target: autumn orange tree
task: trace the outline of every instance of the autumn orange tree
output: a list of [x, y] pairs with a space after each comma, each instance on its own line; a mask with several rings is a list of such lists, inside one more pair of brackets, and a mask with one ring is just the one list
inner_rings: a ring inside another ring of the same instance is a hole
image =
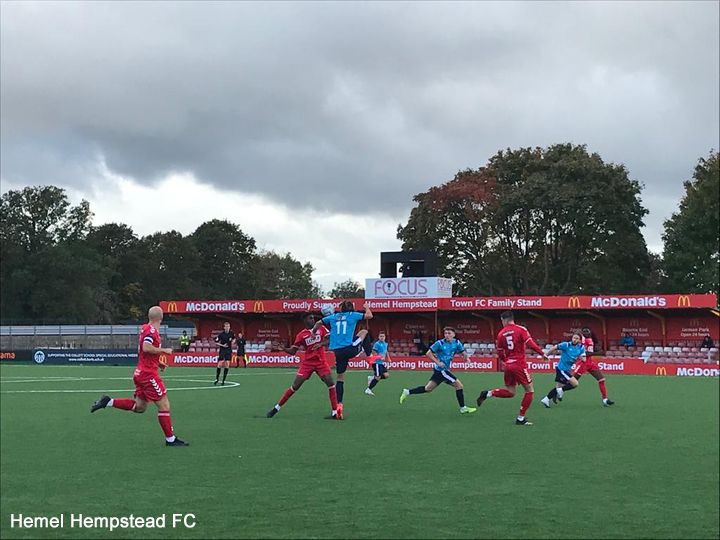
[[583, 145], [559, 144], [545, 148], [528, 148], [500, 151], [482, 168], [458, 172], [454, 179], [415, 196], [416, 207], [412, 210], [407, 224], [398, 228], [398, 238], [403, 241], [403, 249], [435, 250], [438, 255], [441, 273], [454, 279], [459, 294], [564, 294], [579, 292], [634, 292], [657, 287], [652, 281], [651, 260], [641, 230], [643, 217], [647, 212], [640, 200], [641, 185], [630, 178], [624, 166], [604, 162], [598, 154], [589, 153]]

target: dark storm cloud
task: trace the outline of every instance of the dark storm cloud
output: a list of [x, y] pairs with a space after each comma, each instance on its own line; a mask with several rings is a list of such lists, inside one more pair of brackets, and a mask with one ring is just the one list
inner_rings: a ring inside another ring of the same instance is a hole
[[191, 171], [203, 182], [231, 190], [260, 193], [281, 203], [350, 213], [383, 212], [404, 216], [413, 195], [451, 177], [458, 169], [481, 166], [497, 149], [569, 141], [586, 144], [609, 161], [626, 163], [633, 177], [646, 184], [645, 204], [653, 211], [647, 222], [654, 230], [672, 211], [697, 158], [718, 147], [718, 3], [602, 3], [162, 3], [4, 3], [1, 41], [2, 177], [14, 184], [53, 182], [73, 187], [92, 181], [96, 164], [103, 158], [110, 170], [147, 184], [173, 171]]

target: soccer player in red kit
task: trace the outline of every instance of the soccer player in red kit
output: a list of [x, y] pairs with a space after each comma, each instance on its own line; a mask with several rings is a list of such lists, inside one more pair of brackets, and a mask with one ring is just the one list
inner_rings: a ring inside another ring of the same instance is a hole
[[525, 417], [525, 413], [531, 405], [534, 393], [532, 379], [528, 369], [524, 350], [529, 347], [548, 360], [546, 355], [533, 339], [526, 327], [515, 324], [513, 312], [507, 311], [501, 314], [503, 327], [497, 335], [496, 346], [499, 358], [504, 364], [504, 379], [505, 387], [482, 391], [477, 399], [477, 405], [481, 406], [484, 401], [490, 397], [511, 398], [515, 396], [517, 384], [521, 384], [525, 391], [521, 404], [520, 410], [515, 423], [519, 425], [533, 425]]
[[172, 348], [161, 348], [161, 343], [159, 331], [163, 316], [163, 310], [158, 306], [152, 306], [148, 312], [149, 323], [142, 326], [139, 336], [138, 356], [139, 360], [133, 378], [135, 389], [134, 399], [113, 399], [106, 395], [95, 401], [90, 411], [92, 413], [102, 408], [111, 407], [138, 413], [144, 413], [147, 407], [148, 402], [154, 402], [158, 410], [158, 420], [165, 435], [166, 441], [166, 446], [189, 446], [189, 444], [174, 436], [170, 413], [170, 406], [165, 386], [159, 375], [158, 369], [164, 370], [165, 366], [160, 363], [160, 354], [172, 354]]
[[608, 398], [604, 375], [601, 371], [598, 364], [594, 360], [593, 356], [595, 352], [595, 340], [592, 332], [589, 327], [582, 328], [583, 340], [583, 344], [586, 350], [586, 359], [575, 363], [573, 370], [573, 374], [578, 380], [585, 372], [589, 373], [597, 380], [602, 399], [603, 406], [611, 406], [615, 403]]
[[266, 416], [271, 419], [314, 372], [327, 384], [331, 406], [331, 414], [329, 418], [342, 420], [342, 412], [338, 406], [336, 387], [328, 364], [325, 358], [325, 344], [326, 338], [329, 334], [329, 330], [322, 324], [314, 334], [312, 330], [316, 321], [311, 313], [302, 318], [306, 328], [298, 333], [292, 346], [283, 350], [288, 353], [294, 355], [301, 347], [305, 349], [305, 355], [301, 362], [292, 385], [285, 391], [275, 406], [269, 410]]

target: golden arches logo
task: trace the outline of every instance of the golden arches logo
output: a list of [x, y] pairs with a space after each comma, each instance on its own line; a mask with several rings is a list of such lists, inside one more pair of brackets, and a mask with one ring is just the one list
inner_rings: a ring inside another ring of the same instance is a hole
[[667, 375], [667, 368], [664, 366], [657, 366], [655, 372], [656, 375], [660, 375], [665, 376]]
[[575, 296], [573, 296], [569, 298], [568, 303], [568, 308], [580, 308], [580, 301], [579, 297]]
[[177, 303], [173, 301], [167, 303], [167, 307], [166, 311], [169, 313], [174, 313], [178, 311], [177, 304]]
[[691, 307], [691, 301], [689, 296], [687, 295], [680, 295], [677, 300], [677, 306], [680, 307]]
[[168, 364], [168, 358], [165, 354], [161, 354], [159, 358], [159, 363], [164, 366], [167, 366]]
[[256, 312], [261, 313], [265, 311], [265, 309], [264, 302], [260, 301], [255, 301], [253, 311]]

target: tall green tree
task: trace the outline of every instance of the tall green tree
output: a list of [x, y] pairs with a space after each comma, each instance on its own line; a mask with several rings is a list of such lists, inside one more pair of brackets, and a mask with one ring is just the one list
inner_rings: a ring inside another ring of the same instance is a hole
[[140, 240], [130, 227], [124, 224], [110, 223], [95, 227], [92, 227], [86, 238], [86, 244], [97, 253], [108, 273], [108, 290], [107, 295], [112, 304], [113, 320], [118, 321], [133, 320], [142, 317], [145, 304], [143, 285], [146, 257], [143, 252]]
[[265, 299], [296, 298], [306, 298], [322, 296], [322, 292], [317, 283], [312, 280], [313, 266], [309, 263], [303, 264], [295, 259], [288, 253], [282, 255], [272, 252], [266, 252], [255, 256], [253, 273], [255, 277], [254, 297]]
[[83, 200], [76, 206], [71, 206], [64, 189], [53, 186], [37, 186], [5, 192], [0, 199], [0, 238], [3, 242], [9, 241], [22, 247], [28, 253], [36, 252], [43, 248], [54, 245], [63, 240], [83, 239], [90, 228], [92, 215], [87, 201]]
[[199, 267], [192, 277], [195, 284], [195, 295], [209, 299], [250, 298], [255, 289], [252, 270], [256, 248], [255, 240], [246, 234], [236, 225], [228, 221], [215, 219], [202, 224], [192, 233], [191, 238], [200, 260]]
[[33, 323], [105, 324], [114, 322], [113, 298], [108, 294], [109, 289], [108, 285], [109, 271], [103, 264], [101, 257], [84, 242], [77, 240], [69, 240], [47, 247], [29, 256], [27, 265], [22, 272], [28, 286], [28, 307], [24, 314]]
[[141, 238], [141, 244], [143, 277], [141, 281], [143, 291], [144, 305], [151, 305], [163, 299], [184, 298], [191, 298], [197, 295], [195, 277], [201, 274], [203, 267], [196, 243], [189, 237], [185, 237], [177, 231], [155, 233]]
[[352, 279], [348, 279], [342, 282], [336, 282], [331, 290], [328, 294], [329, 298], [364, 298], [365, 294], [365, 290], [362, 285]]
[[605, 163], [598, 154], [589, 154], [585, 146], [558, 144], [545, 149], [539, 148], [500, 151], [479, 169], [460, 171], [453, 180], [417, 195], [407, 225], [398, 227], [398, 238], [403, 241], [403, 249], [435, 250], [438, 255], [441, 273], [454, 279], [459, 294], [567, 294], [577, 292], [634, 292], [645, 288], [651, 264], [649, 253], [640, 230], [647, 211], [640, 202], [640, 183], [630, 179], [624, 166]]
[[0, 316], [5, 323], [16, 321], [27, 321], [33, 318], [32, 294], [34, 286], [47, 287], [47, 281], [33, 279], [40, 268], [47, 268], [54, 263], [49, 256], [54, 254], [50, 249], [62, 243], [83, 239], [89, 230], [92, 216], [88, 202], [83, 200], [78, 206], [72, 206], [64, 190], [53, 186], [39, 186], [7, 191], [0, 198], [0, 298]]
[[701, 158], [696, 165], [692, 179], [684, 182], [685, 194], [680, 203], [678, 212], [674, 213], [664, 224], [664, 235], [663, 268], [666, 279], [665, 286], [667, 291], [678, 292], [718, 293], [719, 287], [720, 251], [720, 153], [712, 150], [707, 158]]

